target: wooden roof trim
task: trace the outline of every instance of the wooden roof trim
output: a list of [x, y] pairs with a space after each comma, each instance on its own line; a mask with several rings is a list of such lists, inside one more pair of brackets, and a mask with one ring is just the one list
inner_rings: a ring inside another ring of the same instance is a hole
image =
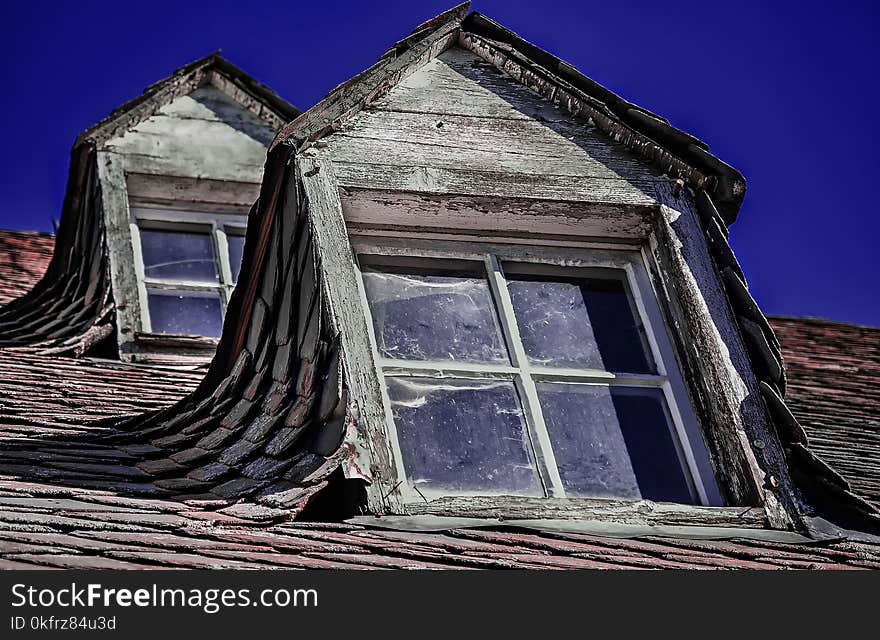
[[[78, 136], [75, 146], [87, 142], [100, 146], [108, 140], [120, 135], [156, 113], [177, 98], [188, 94], [200, 87], [209, 84], [232, 95], [232, 89], [242, 92], [244, 96], [231, 95], [249, 111], [275, 129], [282, 123], [300, 116], [300, 110], [286, 102], [270, 89], [230, 62], [224, 59], [218, 51], [193, 62], [177, 70], [170, 76], [151, 85], [139, 96], [115, 109], [105, 118]], [[215, 74], [227, 80], [229, 85], [217, 80]], [[261, 107], [257, 107], [252, 101], [256, 101]]]
[[604, 104], [563, 79], [556, 76], [542, 67], [535, 64], [504, 43], [485, 38], [462, 30], [459, 37], [460, 45], [491, 64], [511, 78], [526, 86], [546, 100], [560, 107], [573, 116], [592, 121], [598, 128], [615, 141], [635, 151], [667, 174], [682, 178], [694, 188], [704, 188], [715, 184], [716, 178], [712, 175], [698, 170], [646, 136], [624, 123]]
[[528, 81], [539, 78], [557, 88], [563, 95], [550, 98], [545, 94], [551, 86], [537, 91], [576, 115], [585, 109], [602, 130], [675, 177], [681, 177], [695, 189], [708, 189], [728, 225], [734, 221], [745, 194], [745, 180], [739, 172], [710, 153], [705, 143], [671, 125], [666, 119], [627, 101], [584, 75], [568, 63], [530, 43], [518, 35], [475, 11], [462, 22], [462, 45], [529, 87], [538, 90]]
[[271, 147], [282, 143], [295, 147], [297, 151], [303, 151], [319, 139], [335, 131], [344, 123], [372, 102], [381, 97], [406, 77], [457, 42], [459, 26], [466, 15], [470, 2], [465, 2], [420, 25], [406, 38], [398, 42], [382, 55], [375, 64], [335, 88], [322, 100], [279, 131]]

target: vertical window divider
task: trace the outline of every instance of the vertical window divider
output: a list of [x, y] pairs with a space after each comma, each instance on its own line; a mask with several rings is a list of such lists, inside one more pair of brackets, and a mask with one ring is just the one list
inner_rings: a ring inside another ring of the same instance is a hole
[[536, 385], [530, 373], [528, 358], [520, 337], [512, 302], [500, 261], [496, 255], [486, 253], [485, 262], [491, 291], [499, 306], [499, 315], [505, 339], [508, 344], [512, 364], [520, 370], [520, 374], [516, 376], [516, 383], [521, 395], [526, 420], [536, 459], [537, 466], [548, 497], [557, 498], [566, 497], [547, 429], [540, 406]]
[[217, 263], [219, 267], [219, 273], [222, 292], [221, 301], [222, 299], [224, 317], [228, 306], [231, 289], [232, 279], [228, 253], [228, 243], [224, 227], [214, 222], [212, 227], [216, 257]]
[[141, 243], [140, 228], [135, 219], [129, 222], [137, 285], [137, 292], [140, 303], [140, 330], [148, 333], [152, 331], [151, 320], [148, 305], [148, 296], [147, 287], [145, 281], [145, 274], [143, 254]]

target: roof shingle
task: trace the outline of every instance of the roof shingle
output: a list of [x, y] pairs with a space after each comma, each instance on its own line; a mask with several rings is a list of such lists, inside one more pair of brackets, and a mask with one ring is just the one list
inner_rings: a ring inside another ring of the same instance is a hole
[[29, 291], [40, 279], [48, 266], [54, 247], [54, 235], [45, 233], [0, 230], [0, 302], [1, 306]]

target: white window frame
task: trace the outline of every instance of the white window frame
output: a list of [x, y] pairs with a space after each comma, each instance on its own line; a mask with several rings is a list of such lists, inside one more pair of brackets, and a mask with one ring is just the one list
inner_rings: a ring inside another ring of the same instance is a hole
[[[228, 234], [245, 236], [248, 218], [246, 214], [224, 213], [209, 213], [202, 211], [191, 211], [180, 208], [169, 208], [132, 204], [130, 208], [130, 228], [140, 304], [140, 329], [142, 333], [153, 333], [148, 301], [148, 295], [151, 290], [216, 293], [219, 298], [221, 310], [221, 317], [224, 321], [229, 300], [236, 284], [233, 280], [229, 257]], [[193, 232], [209, 234], [212, 238], [215, 264], [219, 278], [217, 283], [189, 281], [146, 277], [140, 234], [142, 229], [169, 232]]]
[[[646, 259], [641, 250], [550, 247], [539, 249], [512, 244], [352, 236], [351, 240], [356, 256], [404, 256], [428, 261], [451, 259], [483, 262], [511, 360], [509, 365], [393, 360], [380, 357], [360, 267], [357, 263], [359, 295], [366, 318], [385, 410], [386, 426], [403, 503], [423, 503], [435, 498], [480, 495], [474, 492], [460, 493], [445, 491], [422, 492], [409, 483], [404, 466], [385, 379], [386, 375], [501, 379], [513, 381], [517, 387], [540, 478], [548, 498], [566, 498], [540, 408], [536, 382], [569, 382], [600, 385], [659, 388], [664, 396], [681, 464], [689, 484], [695, 505], [720, 507], [723, 503], [698, 420], [694, 411], [645, 265]], [[571, 268], [573, 276], [595, 268], [619, 270], [624, 274], [636, 319], [641, 324], [657, 373], [620, 375], [601, 370], [573, 369], [536, 366], [529, 363], [522, 344], [501, 262]]]

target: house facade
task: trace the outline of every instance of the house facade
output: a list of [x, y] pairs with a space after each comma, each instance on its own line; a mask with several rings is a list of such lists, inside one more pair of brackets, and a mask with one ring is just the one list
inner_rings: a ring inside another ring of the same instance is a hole
[[[45, 277], [31, 291], [0, 308], [0, 358], [36, 371], [57, 356], [76, 369], [87, 391], [100, 379], [136, 390], [135, 402], [93, 399], [92, 420], [81, 419], [87, 398], [69, 425], [53, 406], [24, 421], [9, 420], [0, 467], [34, 501], [34, 480], [87, 497], [115, 494], [130, 505], [187, 505], [213, 523], [237, 519], [245, 534], [279, 555], [296, 520], [358, 529], [344, 534], [371, 550], [358, 558], [364, 565], [788, 566], [828, 565], [802, 545], [812, 540], [841, 545], [832, 564], [879, 566], [877, 405], [860, 385], [845, 399], [853, 423], [837, 426], [813, 419], [821, 402], [802, 390], [821, 374], [814, 362], [799, 362], [802, 405], [787, 401], [786, 336], [802, 345], [846, 330], [824, 324], [770, 323], [752, 298], [728, 240], [746, 182], [737, 171], [711, 154], [707, 145], [586, 78], [570, 66], [461, 5], [421, 25], [373, 64], [303, 114], [215, 55], [180, 70], [82, 136], [75, 147], [62, 221]], [[709, 558], [681, 560], [686, 540], [724, 541]], [[876, 363], [841, 343], [827, 357], [854, 357], [869, 371]], [[481, 554], [471, 556], [448, 540], [480, 539]]]

